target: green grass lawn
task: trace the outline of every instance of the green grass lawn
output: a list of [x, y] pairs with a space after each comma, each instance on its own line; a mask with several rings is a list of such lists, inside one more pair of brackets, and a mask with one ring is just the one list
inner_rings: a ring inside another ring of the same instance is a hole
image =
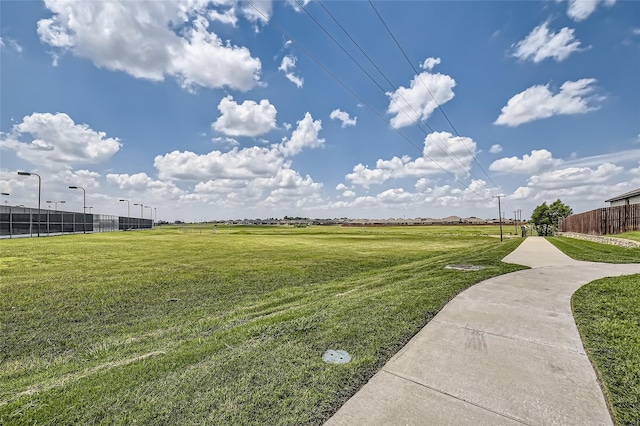
[[[95, 423], [214, 424], [319, 424], [326, 420], [457, 293], [483, 279], [522, 268], [499, 261], [522, 241], [472, 235], [469, 226], [456, 232], [450, 227], [371, 228], [307, 227], [217, 227], [216, 231], [186, 232], [179, 227], [155, 230], [0, 241], [0, 424], [91, 424]], [[324, 364], [320, 355], [329, 348], [347, 350], [354, 359], [345, 365]], [[464, 272], [442, 268], [449, 263], [472, 263], [487, 267], [479, 272]]]
[[621, 277], [609, 278], [592, 282], [582, 287], [573, 295], [572, 302], [575, 318], [586, 349], [602, 381], [617, 425], [640, 425], [640, 274]]
[[603, 244], [584, 240], [562, 237], [547, 237], [548, 240], [559, 249], [569, 256], [577, 260], [597, 262], [614, 263], [640, 263], [640, 247], [636, 248], [630, 248], [607, 244]]
[[610, 236], [615, 237], [627, 239], [631, 240], [640, 241], [640, 231], [631, 231], [629, 232], [622, 233], [620, 234], [612, 235]]

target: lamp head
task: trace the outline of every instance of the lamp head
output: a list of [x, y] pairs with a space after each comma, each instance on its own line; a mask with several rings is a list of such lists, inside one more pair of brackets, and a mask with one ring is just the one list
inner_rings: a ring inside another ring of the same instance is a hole
[[19, 171], [18, 173], [17, 171], [18, 175], [26, 176], [30, 176], [32, 174], [28, 172]]
[[69, 186], [69, 189], [78, 189], [78, 187], [76, 186]]

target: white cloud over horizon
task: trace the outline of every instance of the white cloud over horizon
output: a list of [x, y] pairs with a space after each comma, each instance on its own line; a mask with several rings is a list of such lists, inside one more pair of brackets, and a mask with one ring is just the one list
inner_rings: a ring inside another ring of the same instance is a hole
[[557, 115], [569, 115], [582, 114], [597, 110], [599, 106], [593, 104], [605, 99], [605, 97], [594, 95], [596, 79], [582, 79], [575, 81], [567, 81], [562, 84], [558, 93], [553, 94], [548, 85], [539, 85], [533, 86], [513, 96], [502, 109], [500, 115], [493, 124], [515, 127], [528, 122], [547, 118]]
[[122, 145], [118, 138], [108, 138], [105, 132], [93, 130], [86, 124], [76, 124], [66, 113], [34, 113], [23, 118], [22, 122], [14, 125], [9, 133], [0, 133], [0, 141], [2, 148], [15, 151], [17, 156], [37, 166], [53, 170], [62, 169], [69, 169], [78, 164], [93, 164], [105, 161], [118, 152]]
[[304, 84], [304, 79], [301, 77], [293, 73], [293, 68], [295, 70], [297, 59], [294, 55], [288, 55], [284, 56], [278, 69], [278, 70], [283, 72], [288, 80], [295, 84], [298, 88], [302, 88]]
[[608, 7], [613, 6], [616, 2], [616, 0], [568, 0], [569, 6], [568, 4], [567, 14], [572, 20], [579, 22], [587, 19], [590, 15], [594, 13], [598, 6], [601, 3]]
[[530, 155], [526, 154], [520, 159], [517, 157], [502, 158], [495, 161], [490, 165], [489, 170], [497, 172], [522, 174], [529, 175], [540, 173], [541, 171], [550, 169], [561, 164], [563, 160], [555, 159], [549, 151], [545, 149], [541, 149], [539, 150], [532, 150]]
[[276, 120], [277, 110], [267, 99], [263, 99], [258, 103], [252, 100], [246, 100], [241, 104], [236, 103], [231, 95], [223, 97], [218, 106], [221, 115], [212, 125], [213, 129], [229, 136], [247, 136], [254, 137], [262, 135], [276, 128]]
[[580, 47], [581, 42], [575, 38], [574, 34], [575, 30], [565, 27], [555, 33], [551, 32], [548, 25], [550, 23], [547, 21], [535, 28], [522, 40], [512, 46], [514, 49], [513, 56], [521, 60], [531, 59], [536, 64], [548, 58], [552, 58], [558, 62], [565, 60], [571, 53], [578, 52], [585, 49]]
[[[95, 2], [79, 2], [72, 0], [45, 0], [45, 6], [53, 15], [37, 22], [37, 31], [41, 41], [56, 49], [56, 54], [70, 52], [76, 56], [89, 59], [98, 67], [116, 71], [122, 71], [136, 78], [161, 81], [167, 76], [172, 76], [185, 88], [191, 90], [197, 86], [212, 88], [229, 87], [245, 92], [260, 82], [261, 60], [253, 57], [248, 49], [223, 42], [215, 33], [208, 31], [209, 22], [206, 16], [206, 7], [209, 2], [180, 0], [156, 2], [105, 1]], [[170, 29], [170, 24], [187, 26], [180, 34]], [[95, 31], [97, 25], [101, 30]]]
[[339, 109], [334, 109], [330, 114], [330, 119], [337, 120], [341, 121], [341, 127], [344, 128], [351, 126], [355, 126], [357, 122], [357, 117], [351, 118], [347, 112], [342, 111]]
[[453, 89], [456, 85], [456, 81], [449, 76], [438, 73], [434, 74], [430, 72], [434, 65], [441, 63], [439, 58], [428, 58], [423, 65], [427, 70], [415, 76], [411, 81], [409, 88], [401, 86], [393, 92], [387, 92], [390, 99], [387, 113], [394, 115], [390, 121], [392, 127], [397, 129], [428, 119], [436, 108], [453, 99], [454, 95]]
[[423, 152], [423, 156], [413, 159], [407, 155], [400, 157], [395, 156], [389, 160], [377, 159], [375, 168], [370, 168], [360, 163], [353, 167], [353, 171], [345, 176], [346, 180], [353, 184], [368, 188], [372, 185], [381, 184], [390, 179], [399, 179], [407, 177], [424, 177], [448, 172], [460, 177], [465, 176], [471, 168], [471, 162], [476, 151], [476, 144], [471, 138], [454, 136], [447, 132], [434, 132], [425, 137]]

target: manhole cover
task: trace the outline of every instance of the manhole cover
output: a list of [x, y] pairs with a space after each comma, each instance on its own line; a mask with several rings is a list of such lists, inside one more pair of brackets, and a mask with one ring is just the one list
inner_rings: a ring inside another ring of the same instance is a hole
[[351, 357], [346, 351], [342, 350], [338, 350], [328, 349], [322, 356], [323, 361], [329, 363], [342, 364], [350, 362]]
[[464, 271], [477, 271], [485, 268], [483, 266], [473, 265], [465, 265], [459, 264], [461, 265], [457, 265], [453, 264], [455, 265], [446, 265], [445, 268], [448, 269], [452, 269]]

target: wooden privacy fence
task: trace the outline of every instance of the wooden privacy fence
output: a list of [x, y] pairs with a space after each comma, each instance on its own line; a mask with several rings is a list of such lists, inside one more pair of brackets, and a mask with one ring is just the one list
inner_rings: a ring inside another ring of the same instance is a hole
[[617, 234], [629, 231], [635, 231], [640, 230], [640, 204], [632, 204], [598, 209], [578, 214], [572, 215], [560, 221], [558, 229], [562, 232], [574, 232], [594, 235]]

